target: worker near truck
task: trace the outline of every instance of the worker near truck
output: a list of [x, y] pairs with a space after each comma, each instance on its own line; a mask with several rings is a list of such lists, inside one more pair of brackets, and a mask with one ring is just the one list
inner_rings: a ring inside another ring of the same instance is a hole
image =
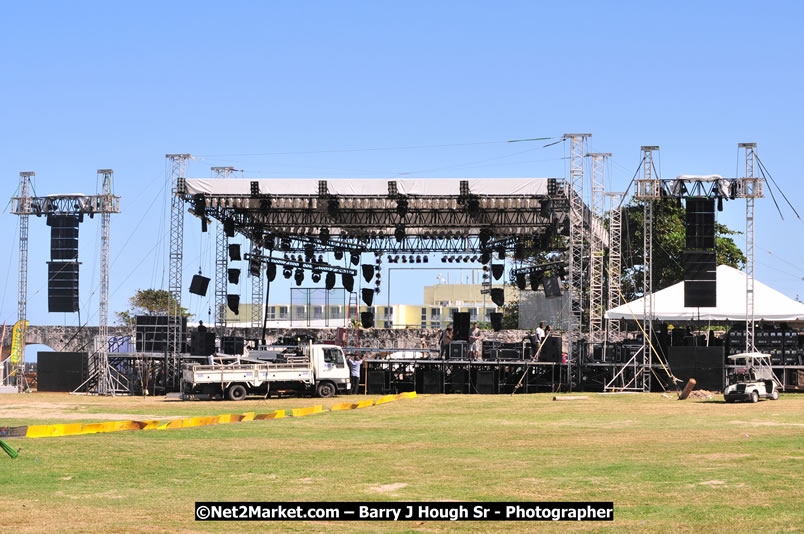
[[358, 394], [360, 381], [361, 367], [366, 355], [360, 356], [353, 353], [348, 356], [347, 360], [350, 370], [351, 394]]

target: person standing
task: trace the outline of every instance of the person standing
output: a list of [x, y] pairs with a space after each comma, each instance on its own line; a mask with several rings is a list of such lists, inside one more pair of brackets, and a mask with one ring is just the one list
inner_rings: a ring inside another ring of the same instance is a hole
[[544, 323], [540, 322], [538, 327], [535, 332], [539, 346], [543, 343], [545, 336]]
[[349, 365], [350, 371], [351, 394], [355, 395], [359, 393], [360, 379], [362, 363], [365, 356], [360, 357], [355, 354], [351, 354], [347, 360]]
[[471, 344], [470, 347], [470, 359], [475, 360], [480, 360], [481, 331], [477, 322], [475, 322], [469, 338]]
[[441, 358], [445, 360], [448, 356], [449, 346], [453, 339], [453, 330], [451, 325], [449, 325], [442, 334], [440, 344]]

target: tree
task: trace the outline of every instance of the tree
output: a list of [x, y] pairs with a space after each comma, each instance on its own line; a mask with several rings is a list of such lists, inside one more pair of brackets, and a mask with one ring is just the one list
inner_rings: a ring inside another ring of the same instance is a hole
[[[140, 289], [134, 296], [129, 299], [130, 309], [122, 312], [116, 312], [117, 322], [121, 325], [134, 326], [137, 315], [167, 314], [169, 305], [172, 301], [175, 305], [175, 300], [168, 291], [159, 289]], [[192, 316], [185, 307], [181, 307], [181, 314], [184, 318]]]
[[[653, 228], [652, 271], [654, 292], [679, 282], [684, 279], [683, 259], [686, 237], [684, 208], [676, 200], [665, 199], [654, 203], [653, 212]], [[633, 201], [629, 206], [624, 207], [622, 221], [622, 274], [621, 278], [623, 295], [627, 302], [642, 295], [643, 273], [644, 213], [642, 205]], [[744, 266], [746, 259], [743, 253], [730, 236], [741, 234], [731, 230], [724, 225], [715, 223], [716, 265], [728, 265], [739, 269]]]

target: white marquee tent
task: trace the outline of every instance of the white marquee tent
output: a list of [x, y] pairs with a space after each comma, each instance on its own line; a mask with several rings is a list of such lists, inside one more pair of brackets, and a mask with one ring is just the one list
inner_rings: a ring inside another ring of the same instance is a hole
[[[684, 308], [684, 283], [680, 282], [674, 285], [654, 293], [654, 319], [661, 321], [691, 321], [734, 322], [745, 321], [746, 305], [746, 274], [729, 266], [717, 266], [717, 277], [716, 290], [717, 306], [705, 308]], [[754, 321], [777, 322], [789, 322], [804, 321], [804, 305], [755, 280], [754, 295]], [[606, 314], [607, 319], [643, 319], [643, 299], [641, 298], [610, 310]]]

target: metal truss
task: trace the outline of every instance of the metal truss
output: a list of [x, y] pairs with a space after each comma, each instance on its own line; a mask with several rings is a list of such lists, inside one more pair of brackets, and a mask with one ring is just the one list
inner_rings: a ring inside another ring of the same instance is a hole
[[184, 215], [183, 197], [185, 193], [186, 164], [191, 154], [166, 154], [169, 165], [169, 175], [171, 190], [171, 206], [169, 251], [168, 286], [170, 297], [168, 305], [168, 316], [172, 318], [168, 323], [168, 333], [167, 340], [169, 353], [166, 357], [165, 374], [165, 386], [176, 388], [180, 380], [180, 353], [182, 349], [181, 328], [182, 323], [181, 318], [183, 243]]
[[[746, 341], [745, 352], [755, 352], [754, 339], [754, 281], [754, 201], [757, 195], [762, 196], [761, 182], [754, 177], [754, 163], [756, 143], [739, 143], [737, 148], [744, 148], [746, 168], [742, 191], [746, 199], [746, 260], [745, 264], [746, 286]], [[749, 190], [747, 195], [745, 189]]]
[[580, 362], [580, 344], [583, 313], [583, 306], [584, 272], [583, 266], [584, 252], [584, 214], [585, 210], [584, 199], [584, 160], [586, 141], [592, 134], [565, 134], [562, 138], [570, 140], [570, 175], [567, 194], [569, 201], [569, 246], [570, 250], [569, 259], [569, 313], [568, 336], [569, 343], [568, 358], [568, 375], [570, 383], [572, 374], [571, 367]]
[[[27, 317], [27, 286], [29, 231], [29, 216], [25, 212], [29, 207], [31, 198], [29, 194], [31, 187], [31, 181], [35, 173], [31, 172], [20, 172], [19, 193], [19, 198], [13, 199], [20, 210], [20, 221], [18, 255], [18, 308], [17, 321], [25, 321]], [[23, 337], [16, 373], [17, 387], [21, 393], [25, 388], [24, 371], [24, 353], [25, 341]], [[25, 322], [22, 327], [25, 333]]]
[[[613, 192], [605, 194], [609, 199], [609, 237], [608, 280], [608, 290], [607, 309], [610, 310], [622, 304], [621, 291], [621, 247], [622, 211], [621, 204], [625, 193]], [[620, 341], [622, 337], [619, 319], [607, 319], [607, 339], [614, 341]]]
[[[263, 322], [264, 286], [263, 271], [259, 268], [257, 274], [250, 272], [251, 288], [251, 327], [256, 328], [261, 327]], [[261, 250], [252, 243], [252, 254], [256, 254], [261, 256]]]
[[[589, 298], [589, 335], [588, 340], [590, 344], [603, 343], [605, 332], [603, 325], [604, 303], [603, 295], [604, 267], [604, 259], [605, 255], [604, 244], [599, 233], [590, 232]], [[603, 209], [605, 166], [610, 153], [592, 153], [587, 155], [592, 158], [591, 200], [590, 207], [592, 220], [601, 226], [604, 216]]]
[[[224, 335], [226, 326], [226, 313], [228, 289], [228, 237], [223, 222], [224, 219], [220, 219], [216, 229], [215, 284], [215, 328], [219, 336]], [[232, 167], [211, 167], [217, 178], [225, 179], [229, 178], [235, 169]]]
[[325, 263], [302, 261], [304, 260], [294, 260], [278, 257], [270, 257], [259, 254], [247, 254], [243, 257], [248, 261], [253, 259], [259, 261], [261, 265], [271, 263], [281, 267], [287, 267], [293, 269], [299, 268], [309, 270], [316, 270], [323, 273], [330, 272], [349, 275], [356, 276], [357, 272], [355, 269], [345, 268]]
[[[96, 195], [90, 196], [77, 194], [71, 195], [53, 195], [42, 197], [25, 197], [21, 195], [12, 199], [12, 213], [19, 215], [34, 215], [38, 216], [49, 215], [75, 215], [84, 214], [89, 215], [119, 213], [119, 197], [111, 195]], [[35, 173], [26, 173], [33, 177]]]
[[653, 202], [661, 197], [661, 181], [657, 175], [653, 161], [653, 152], [659, 150], [659, 146], [641, 146], [643, 177], [636, 181], [636, 189], [635, 198], [644, 202], [643, 207], [644, 220], [643, 225], [643, 326], [644, 332], [642, 349], [639, 353], [639, 359], [637, 363], [640, 370], [635, 377], [635, 388], [646, 392], [650, 392], [652, 379], [651, 373], [654, 307], [653, 294], [652, 266], [653, 222]]
[[[113, 384], [108, 362], [108, 316], [110, 249], [110, 222], [111, 214], [107, 211], [103, 211], [101, 217], [100, 276], [99, 303], [99, 316], [98, 320], [99, 332], [99, 343], [96, 344], [98, 349], [90, 359], [95, 361], [88, 364], [91, 372], [94, 365], [98, 378], [96, 385], [97, 393], [101, 395], [114, 394], [115, 390]], [[101, 204], [113, 201], [112, 188], [113, 169], [100, 169], [98, 173], [101, 183]]]

